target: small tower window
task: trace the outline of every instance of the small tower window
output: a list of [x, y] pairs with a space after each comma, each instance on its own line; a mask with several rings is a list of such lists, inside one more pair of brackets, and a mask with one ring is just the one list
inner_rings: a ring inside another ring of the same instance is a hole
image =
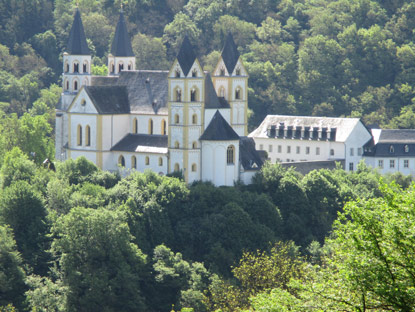
[[86, 60], [83, 64], [83, 73], [87, 73], [88, 71], [88, 64]]
[[180, 146], [180, 145], [178, 141], [176, 141], [174, 145], [177, 150]]
[[132, 70], [132, 63], [130, 62], [129, 61], [128, 68], [129, 71]]
[[175, 124], [179, 124], [180, 122], [180, 118], [178, 114], [175, 114], [174, 121], [175, 119]]
[[91, 136], [90, 127], [88, 124], [85, 129], [85, 144], [86, 146], [90, 146], [90, 140]]
[[195, 149], [197, 149], [197, 143], [195, 140], [192, 144], [192, 148]]
[[123, 63], [119, 63], [119, 72], [121, 72], [124, 68], [124, 64]]
[[197, 91], [196, 89], [192, 89], [191, 91], [190, 98], [191, 102], [193, 102], [197, 101]]
[[176, 103], [177, 102], [181, 102], [181, 91], [180, 89], [176, 89], [175, 96]]
[[75, 73], [79, 73], [79, 63], [74, 63], [73, 66], [73, 72]]
[[161, 133], [162, 135], [166, 135], [166, 121], [163, 119], [161, 123]]
[[125, 167], [125, 159], [123, 155], [120, 155], [118, 159], [118, 165], [122, 167]]
[[115, 67], [113, 62], [111, 62], [110, 65], [110, 73], [112, 73], [112, 75], [115, 71]]
[[160, 166], [164, 165], [163, 164], [163, 158], [161, 157], [159, 157], [158, 164]]
[[235, 90], [235, 99], [237, 100], [241, 99], [241, 92], [240, 88], [239, 88]]
[[69, 82], [67, 79], [65, 89], [68, 90], [69, 90]]
[[132, 169], [136, 169], [137, 167], [137, 161], [136, 156], [132, 156], [131, 159], [131, 167]]
[[240, 67], [237, 67], [236, 70], [236, 75], [239, 76], [241, 75], [241, 71]]
[[192, 119], [192, 124], [196, 125], [197, 123], [197, 114], [193, 114]]
[[133, 133], [136, 134], [138, 133], [138, 123], [137, 118], [134, 118], [133, 123]]
[[179, 172], [180, 171], [180, 167], [178, 163], [177, 162], [174, 166], [174, 170], [175, 172]]
[[145, 158], [145, 165], [150, 165], [150, 159], [147, 155]]
[[78, 146], [82, 146], [82, 126], [80, 125], [78, 125], [77, 130], [77, 144]]
[[227, 149], [227, 164], [230, 165], [234, 164], [234, 159], [235, 147], [232, 145], [230, 145]]
[[193, 69], [192, 73], [192, 77], [197, 77], [197, 69]]
[[191, 167], [192, 172], [196, 172], [197, 170], [197, 166], [194, 162]]
[[66, 60], [65, 62], [65, 73], [68, 73], [69, 71], [69, 64]]
[[175, 77], [177, 78], [181, 78], [179, 77], [181, 76], [180, 69], [176, 69], [175, 73]]
[[74, 90], [77, 91], [78, 89], [78, 82], [76, 81], [74, 81]]
[[219, 96], [221, 97], [225, 97], [225, 88], [223, 87], [221, 87], [219, 91]]
[[220, 76], [225, 76], [225, 71], [224, 67], [221, 67], [220, 72]]
[[151, 119], [149, 119], [148, 128], [148, 132], [151, 136], [153, 133], [153, 120]]

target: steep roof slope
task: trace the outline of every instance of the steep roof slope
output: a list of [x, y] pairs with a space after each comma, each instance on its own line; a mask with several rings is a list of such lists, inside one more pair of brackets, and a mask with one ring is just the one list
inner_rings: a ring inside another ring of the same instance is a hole
[[112, 44], [111, 53], [113, 56], [126, 57], [134, 57], [134, 55], [131, 44], [130, 38], [128, 33], [123, 11], [121, 10], [114, 37]]
[[90, 55], [90, 51], [88, 47], [84, 30], [79, 10], [80, 9], [76, 8], [74, 19], [70, 32], [66, 52], [73, 55]]
[[227, 122], [220, 113], [221, 112], [217, 111], [213, 117], [208, 126], [200, 138], [200, 140], [225, 141], [232, 140], [239, 140], [239, 136]]

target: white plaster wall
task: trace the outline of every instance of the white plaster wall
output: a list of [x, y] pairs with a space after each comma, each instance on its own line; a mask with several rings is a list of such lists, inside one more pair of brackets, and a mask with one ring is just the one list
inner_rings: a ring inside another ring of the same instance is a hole
[[[367, 129], [363, 125], [361, 122], [358, 122], [355, 127], [351, 132], [345, 142], [345, 150], [346, 148], [345, 157], [345, 167], [346, 171], [349, 171], [349, 163], [353, 163], [354, 170], [356, 170], [358, 164], [362, 158], [362, 155], [358, 155], [358, 148], [360, 148], [363, 154], [363, 146], [371, 139], [371, 135]], [[353, 148], [353, 156], [351, 156], [350, 151], [351, 148]]]
[[[183, 79], [175, 78], [177, 79], [171, 79], [170, 82], [170, 101], [173, 102], [175, 101], [176, 94], [175, 93], [178, 86], [182, 92], [181, 99], [183, 102], [185, 99], [185, 83]], [[182, 71], [181, 70], [181, 75], [183, 75]], [[175, 103], [177, 103], [176, 101]]]
[[181, 77], [184, 77], [184, 74], [177, 60], [178, 59], [176, 59], [173, 64], [169, 73], [169, 78], [175, 78], [176, 76], [176, 70], [179, 69], [181, 74]]
[[178, 141], [180, 145], [180, 147], [183, 147], [183, 127], [171, 126], [170, 131], [171, 129], [170, 138], [170, 147], [173, 148], [175, 147], [175, 142]]
[[[95, 107], [92, 103], [88, 95], [84, 89], [82, 89], [74, 100], [72, 105], [69, 111], [72, 113], [77, 113], [94, 114], [98, 114], [98, 113]], [[86, 104], [82, 105], [82, 103], [84, 100]]]
[[220, 76], [220, 73], [221, 69], [224, 69], [225, 72], [225, 76], [229, 76], [229, 74], [225, 65], [223, 61], [222, 56], [219, 60], [217, 65], [213, 74], [215, 75], [213, 76]]
[[[231, 81], [232, 85], [231, 96], [231, 101], [244, 101], [246, 100], [245, 96], [246, 96], [245, 92], [246, 86], [245, 82], [246, 82], [245, 78], [235, 78], [233, 77]], [[241, 99], [237, 100], [235, 98], [235, 92], [238, 87], [241, 89], [240, 98]]]
[[240, 173], [240, 181], [247, 185], [252, 183], [252, 179], [258, 171], [245, 171]]
[[103, 115], [102, 118], [102, 149], [105, 150], [110, 150], [110, 149], [113, 145], [112, 129], [112, 125], [113, 121], [112, 115]]
[[179, 116], [179, 125], [183, 125], [184, 120], [183, 109], [183, 104], [171, 104], [171, 108], [170, 118], [169, 122], [171, 126], [176, 125], [175, 120], [175, 115], [178, 114]]
[[[200, 152], [201, 151], [198, 150], [194, 151], [189, 151], [188, 156], [188, 164], [187, 168], [188, 172], [188, 183], [193, 183], [191, 182], [196, 181], [200, 180], [200, 166], [201, 162], [200, 161]], [[196, 164], [196, 169], [197, 169], [194, 173], [192, 170], [192, 164]]]
[[187, 148], [192, 149], [192, 144], [194, 141], [198, 143], [198, 148], [199, 146], [199, 139], [201, 135], [201, 127], [199, 126], [193, 126], [189, 127], [189, 140]]
[[[163, 175], [167, 174], [168, 160], [166, 154], [141, 153], [121, 152], [113, 152], [105, 156], [105, 162], [107, 170], [115, 171], [116, 170], [123, 170], [118, 165], [119, 158], [122, 154], [125, 160], [125, 165], [124, 170], [130, 171], [135, 170], [140, 172], [144, 172], [146, 170], [151, 170], [158, 174], [162, 173]], [[137, 168], [135, 169], [132, 166], [132, 157], [135, 156], [137, 161]], [[145, 161], [146, 157], [149, 157], [149, 165], [146, 165]], [[161, 167], [159, 164], [159, 158], [161, 157], [163, 161]]]
[[113, 117], [113, 144], [112, 146], [119, 142], [123, 137], [129, 133], [130, 133], [129, 128], [129, 122], [130, 116], [128, 115], [112, 115]]
[[[97, 144], [96, 140], [97, 134], [97, 115], [91, 115], [71, 114], [71, 136], [70, 149], [96, 150]], [[80, 146], [77, 145], [77, 133], [78, 125], [82, 125], [82, 145]], [[86, 128], [89, 124], [91, 133], [90, 134], [90, 146], [85, 146], [86, 140], [85, 141]], [[95, 159], [94, 162], [95, 164]]]
[[170, 172], [173, 172], [174, 170], [174, 166], [177, 162], [179, 164], [180, 168], [180, 170], [183, 170], [184, 167], [183, 162], [183, 154], [182, 150], [169, 150], [170, 156], [170, 160], [169, 158], [170, 164]]
[[[217, 110], [218, 109], [205, 109], [205, 118], [204, 129], [206, 129], [213, 117]], [[229, 124], [231, 124], [230, 120], [230, 116], [231, 110], [229, 109], [219, 109], [219, 111], [224, 118], [228, 123]]]
[[238, 60], [233, 71], [232, 75], [234, 76], [236, 75], [236, 71], [239, 66], [240, 69], [240, 76], [246, 76], [248, 75], [245, 69], [240, 60], [239, 58]]
[[55, 121], [55, 159], [58, 160], [63, 161], [63, 152], [62, 148], [64, 144], [63, 141], [63, 125], [62, 127], [63, 121], [63, 117], [62, 115], [60, 116], [56, 116]]
[[[191, 96], [191, 91], [193, 88], [197, 88], [198, 92], [197, 93], [197, 101], [195, 102], [203, 102], [204, 100], [204, 96], [203, 98], [204, 93], [203, 89], [204, 85], [204, 80], [199, 78], [192, 78], [188, 80], [188, 85], [187, 92], [185, 100], [186, 101], [190, 102]], [[191, 75], [191, 72], [189, 72], [189, 75]]]
[[92, 151], [86, 151], [76, 150], [72, 150], [71, 153], [71, 159], [75, 159], [79, 157], [83, 156], [87, 159], [95, 164], [96, 164], [96, 152]]
[[153, 134], [157, 134], [161, 135], [161, 125], [163, 118], [166, 122], [166, 134], [168, 134], [168, 116], [166, 115], [149, 115], [133, 114], [135, 115], [130, 115], [130, 125], [129, 132], [134, 134], [133, 130], [134, 124], [134, 119], [137, 118], [137, 133], [142, 134], [149, 134], [149, 120], [152, 119], [153, 121]]
[[195, 60], [195, 61], [192, 66], [187, 76], [189, 78], [194, 78], [196, 77], [192, 77], [192, 73], [195, 68], [197, 72], [197, 77], [201, 77], [205, 76], [203, 74], [203, 69], [201, 68], [199, 63]]
[[[377, 170], [382, 174], [400, 172], [405, 175], [410, 175], [415, 176], [415, 159], [412, 157], [364, 157], [366, 164]], [[395, 160], [395, 168], [390, 168], [390, 160]], [[407, 168], [404, 167], [404, 163], [405, 159], [409, 161], [409, 167]], [[379, 160], [383, 160], [383, 168], [378, 167]]]

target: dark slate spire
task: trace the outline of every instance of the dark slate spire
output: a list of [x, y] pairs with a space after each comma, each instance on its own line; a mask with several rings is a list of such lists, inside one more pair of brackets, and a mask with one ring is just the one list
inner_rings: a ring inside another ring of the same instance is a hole
[[229, 104], [226, 100], [222, 98], [222, 100], [222, 102], [220, 98], [218, 98], [217, 94], [212, 82], [211, 77], [209, 73], [207, 73], [205, 79], [205, 108], [208, 109], [230, 108]]
[[188, 35], [186, 35], [183, 40], [180, 50], [177, 56], [178, 61], [185, 76], [187, 76], [196, 58], [196, 55], [190, 42], [187, 36]]
[[90, 51], [88, 47], [82, 22], [79, 10], [77, 7], [74, 18], [74, 21], [71, 28], [66, 52], [73, 55], [90, 55]]
[[111, 54], [114, 56], [123, 57], [133, 57], [135, 56], [132, 50], [131, 42], [129, 37], [123, 11], [121, 8], [119, 19], [117, 25], [111, 50]]
[[232, 34], [229, 32], [226, 38], [223, 50], [222, 51], [221, 55], [229, 74], [230, 75], [231, 75], [239, 58], [240, 55], [237, 49], [237, 47], [234, 41]]
[[240, 138], [238, 135], [222, 116], [218, 109], [210, 122], [208, 126], [200, 138], [200, 140], [225, 141], [232, 140], [239, 140]]

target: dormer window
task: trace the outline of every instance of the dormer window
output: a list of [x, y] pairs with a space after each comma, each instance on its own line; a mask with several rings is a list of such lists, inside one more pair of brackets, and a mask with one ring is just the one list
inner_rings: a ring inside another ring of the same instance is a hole
[[236, 70], [236, 75], [239, 76], [241, 75], [241, 71], [240, 67], [237, 67]]
[[220, 70], [220, 76], [225, 76], [225, 69], [222, 67]]
[[194, 69], [192, 72], [192, 77], [197, 77], [197, 69]]
[[394, 153], [394, 146], [392, 145], [390, 145], [389, 149], [389, 153]]
[[175, 77], [178, 78], [180, 78], [181, 74], [179, 69], [176, 69], [175, 73]]
[[407, 153], [409, 152], [409, 147], [410, 146], [406, 145], [404, 147], [404, 152]]

